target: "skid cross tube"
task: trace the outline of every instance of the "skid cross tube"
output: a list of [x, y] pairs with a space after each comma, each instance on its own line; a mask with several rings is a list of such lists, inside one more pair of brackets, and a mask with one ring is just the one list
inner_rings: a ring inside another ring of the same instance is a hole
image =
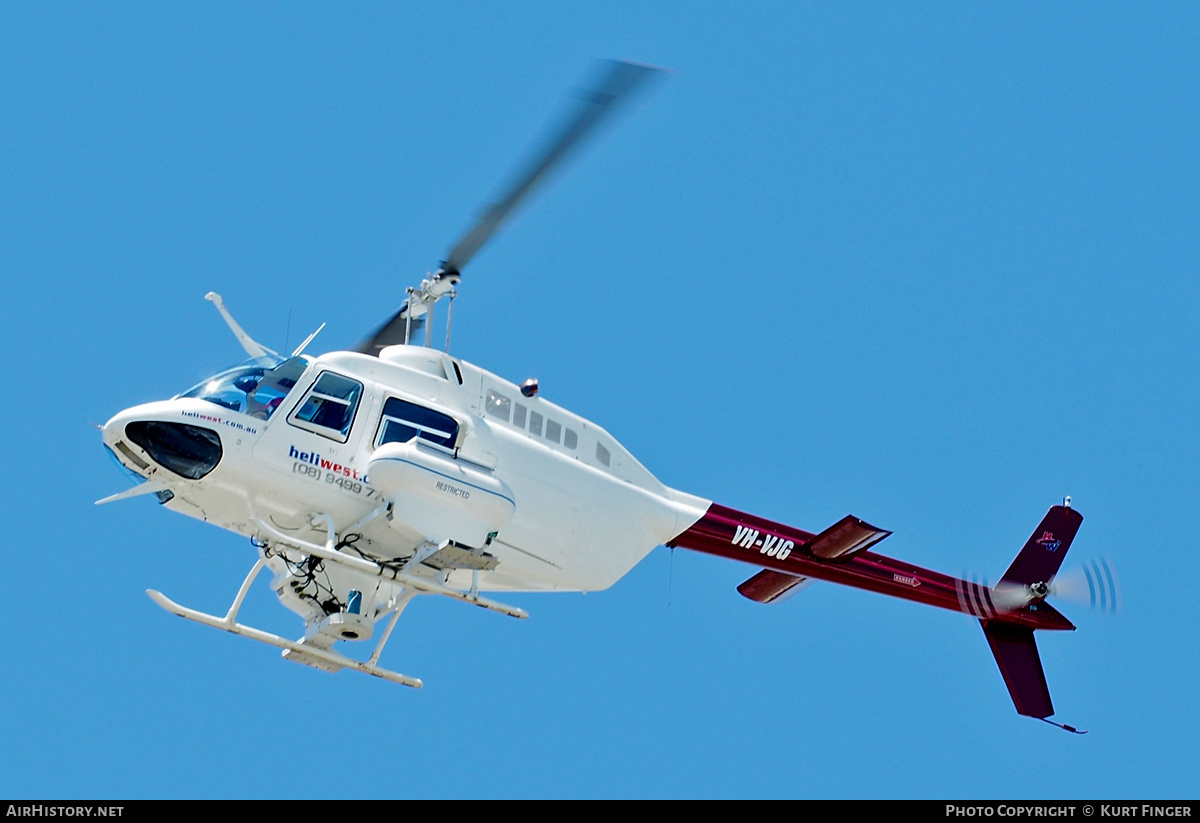
[[350, 556], [333, 548], [336, 544], [336, 536], [332, 518], [323, 514], [315, 517], [313, 521], [323, 521], [327, 528], [327, 544], [322, 546], [283, 534], [258, 518], [253, 521], [260, 529], [274, 540], [320, 557], [388, 581], [393, 581], [425, 593], [441, 595], [520, 619], [529, 618], [525, 610], [455, 589], [435, 581], [385, 566], [375, 562]]
[[[148, 589], [147, 594], [157, 604], [165, 610], [185, 619], [252, 639], [298, 654], [317, 658], [339, 669], [347, 668], [414, 688], [420, 688], [424, 685], [420, 679], [378, 667], [375, 663], [395, 621], [395, 617], [369, 662], [364, 663], [327, 650], [284, 638], [237, 622], [236, 617], [251, 584], [265, 565], [265, 559], [260, 557], [243, 582], [229, 610], [223, 618], [188, 608], [176, 603], [157, 590]], [[404, 605], [400, 605], [396, 611], [397, 617]]]

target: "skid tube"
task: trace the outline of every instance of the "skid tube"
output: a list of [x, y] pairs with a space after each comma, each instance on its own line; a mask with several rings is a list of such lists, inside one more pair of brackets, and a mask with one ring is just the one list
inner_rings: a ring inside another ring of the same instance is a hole
[[236, 622], [237, 614], [253, 581], [265, 566], [265, 559], [260, 557], [243, 582], [229, 610], [223, 618], [185, 607], [173, 601], [157, 590], [147, 589], [148, 596], [163, 609], [182, 618], [234, 634], [244, 636], [298, 655], [316, 658], [337, 670], [347, 668], [413, 688], [423, 688], [423, 683], [420, 679], [382, 668], [374, 664], [390, 633], [394, 620], [386, 632], [370, 662], [364, 663], [327, 650], [295, 641]]

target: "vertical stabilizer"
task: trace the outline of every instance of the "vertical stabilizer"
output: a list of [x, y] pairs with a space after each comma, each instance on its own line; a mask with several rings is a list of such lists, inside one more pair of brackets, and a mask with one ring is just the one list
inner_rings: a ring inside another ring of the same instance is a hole
[[1081, 514], [1067, 506], [1058, 505], [1051, 508], [1001, 579], [1001, 584], [1014, 584], [1029, 585], [1048, 582], [1053, 579], [1062, 563], [1083, 519]]
[[1043, 617], [1057, 616], [1062, 624], [1049, 627], [1071, 629], [1075, 628], [1044, 600], [1082, 521], [1082, 515], [1070, 508], [1069, 504], [1051, 508], [1003, 576], [993, 593], [1012, 599], [1017, 595], [1010, 609], [981, 620], [982, 627], [1018, 714], [1040, 719], [1073, 733], [1084, 733], [1072, 727], [1046, 719], [1055, 713], [1034, 636], [1034, 626], [1021, 624], [1015, 617], [1026, 612], [1036, 613]]
[[991, 621], [981, 621], [985, 635], [1002, 674], [1017, 711], [1021, 715], [1042, 719], [1054, 714], [1053, 706], [1032, 629], [1007, 623]]

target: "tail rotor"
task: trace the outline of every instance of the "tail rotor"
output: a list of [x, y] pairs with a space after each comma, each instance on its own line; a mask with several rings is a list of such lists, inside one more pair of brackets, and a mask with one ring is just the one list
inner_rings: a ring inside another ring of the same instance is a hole
[[1103, 613], [1116, 614], [1120, 607], [1120, 588], [1111, 563], [1106, 557], [1098, 557], [1087, 560], [1080, 566], [1071, 568], [1046, 582], [1036, 582], [1027, 584], [1001, 581], [991, 591], [991, 601], [999, 611], [1017, 611], [1032, 603], [1052, 597], [1056, 600], [1090, 608]]

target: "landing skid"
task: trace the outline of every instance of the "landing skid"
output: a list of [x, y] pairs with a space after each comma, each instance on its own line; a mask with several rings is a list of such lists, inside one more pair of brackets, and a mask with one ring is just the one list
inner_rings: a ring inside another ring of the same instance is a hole
[[179, 605], [157, 590], [146, 590], [149, 597], [166, 611], [188, 620], [250, 638], [284, 650], [284, 657], [329, 671], [335, 672], [344, 668], [357, 671], [413, 688], [420, 688], [424, 685], [420, 679], [378, 667], [375, 663], [394, 626], [399, 610], [394, 616], [370, 661], [366, 663], [351, 659], [337, 653], [298, 641], [294, 641], [237, 622], [236, 617], [251, 584], [265, 565], [264, 559], [260, 558], [245, 579], [226, 615], [222, 618]]
[[[261, 520], [254, 520], [261, 530], [279, 543], [386, 581], [400, 583], [403, 593], [391, 603], [392, 616], [371, 657], [364, 663], [329, 650], [329, 640], [321, 641], [319, 635], [295, 641], [236, 622], [237, 614], [253, 582], [266, 564], [266, 556], [261, 556], [246, 577], [226, 615], [219, 617], [181, 606], [156, 590], [146, 590], [151, 599], [166, 611], [197, 623], [247, 637], [283, 649], [283, 658], [330, 672], [349, 669], [415, 688], [422, 688], [423, 682], [419, 679], [381, 668], [376, 664], [405, 606], [416, 593], [437, 594], [520, 619], [529, 617], [525, 610], [478, 596], [479, 571], [494, 567], [495, 562], [485, 555], [455, 547], [448, 541], [438, 544], [428, 543], [409, 561], [413, 566], [425, 563], [442, 574], [439, 581], [339, 552], [333, 518], [322, 513], [313, 520], [326, 523], [327, 543], [322, 546], [282, 534]], [[460, 591], [444, 584], [445, 577], [452, 568], [469, 568], [473, 571], [471, 589]], [[359, 528], [385, 511], [382, 506], [347, 531]]]

